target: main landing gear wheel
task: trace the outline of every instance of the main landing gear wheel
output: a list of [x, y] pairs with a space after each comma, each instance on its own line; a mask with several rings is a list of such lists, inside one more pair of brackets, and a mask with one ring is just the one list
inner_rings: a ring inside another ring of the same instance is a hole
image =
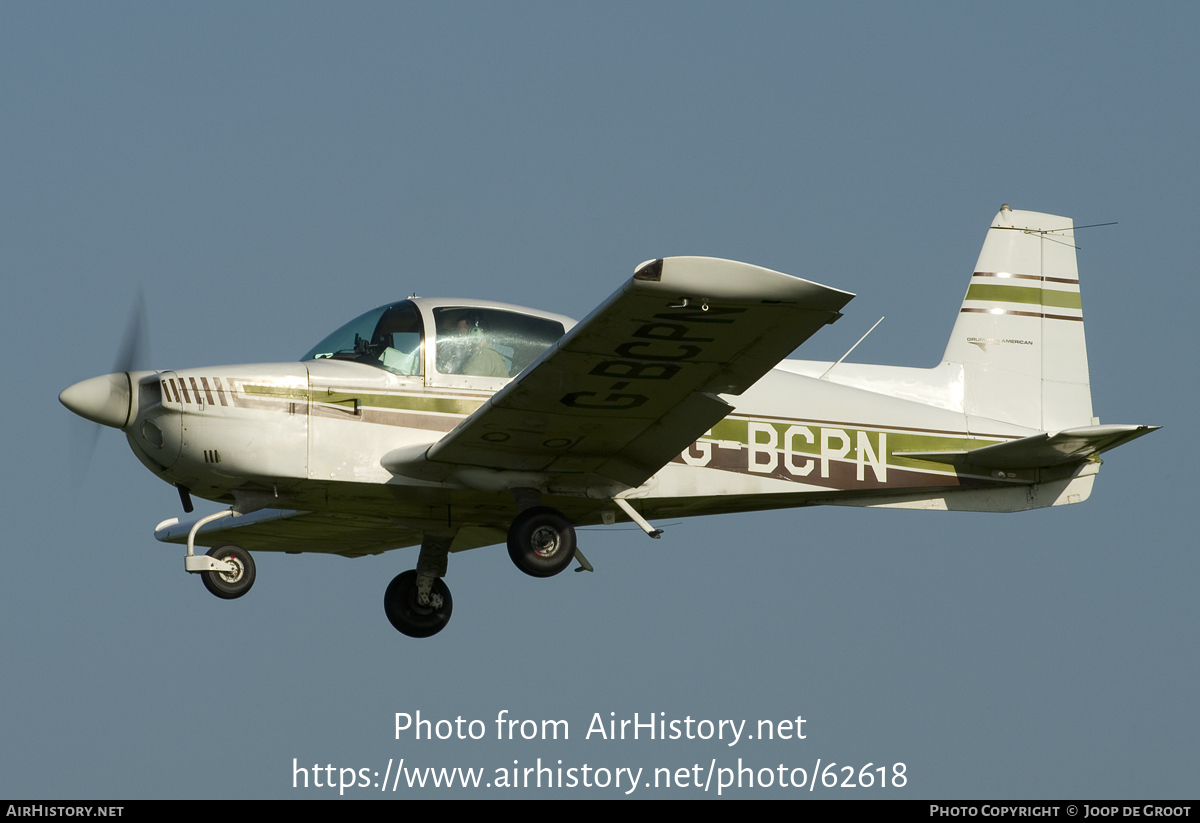
[[539, 506], [526, 509], [513, 520], [508, 533], [507, 544], [510, 556], [517, 567], [526, 574], [536, 577], [548, 577], [558, 574], [570, 565], [575, 555], [576, 545], [576, 536], [574, 527], [562, 513], [550, 507]]
[[227, 544], [209, 549], [207, 555], [230, 563], [235, 567], [233, 572], [206, 571], [200, 573], [204, 586], [214, 595], [223, 599], [236, 599], [246, 594], [253, 585], [256, 575], [255, 565], [250, 553], [236, 545]]
[[416, 570], [409, 570], [396, 576], [387, 587], [384, 599], [385, 612], [390, 623], [401, 633], [414, 638], [428, 637], [440, 632], [447, 624], [452, 614], [452, 600], [450, 592], [443, 579], [435, 578], [431, 588], [429, 605], [422, 605], [418, 598], [418, 576]]

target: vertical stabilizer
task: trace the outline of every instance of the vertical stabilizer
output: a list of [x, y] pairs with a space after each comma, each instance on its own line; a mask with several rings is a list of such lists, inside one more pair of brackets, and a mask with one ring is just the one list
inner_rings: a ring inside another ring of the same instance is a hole
[[1093, 417], [1072, 219], [1029, 211], [1013, 211], [1006, 204], [991, 224], [942, 361], [963, 364], [965, 412], [971, 415], [995, 419], [1045, 431], [1090, 425]]

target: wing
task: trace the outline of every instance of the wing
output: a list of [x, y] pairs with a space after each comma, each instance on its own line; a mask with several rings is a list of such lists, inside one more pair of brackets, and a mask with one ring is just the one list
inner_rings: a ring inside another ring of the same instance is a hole
[[638, 267], [633, 277], [514, 380], [437, 443], [395, 450], [384, 457], [382, 465], [394, 474], [432, 480], [457, 479], [473, 487], [498, 490], [518, 484], [577, 491], [637, 487], [733, 409], [718, 394], [740, 394], [821, 327], [834, 321], [853, 294], [745, 263], [702, 257], [678, 257], [650, 261]]
[[[337, 554], [348, 557], [361, 557], [421, 543], [422, 532], [399, 526], [389, 519], [346, 514], [264, 509], [246, 515], [209, 522], [198, 531], [195, 542], [199, 546], [215, 546], [232, 542], [250, 551], [316, 552]], [[482, 527], [466, 527], [458, 530], [450, 551], [460, 551], [505, 541], [505, 534], [501, 530]], [[181, 522], [176, 519], [165, 521], [155, 528], [155, 537], [159, 541], [186, 545], [188, 532], [197, 519]]]

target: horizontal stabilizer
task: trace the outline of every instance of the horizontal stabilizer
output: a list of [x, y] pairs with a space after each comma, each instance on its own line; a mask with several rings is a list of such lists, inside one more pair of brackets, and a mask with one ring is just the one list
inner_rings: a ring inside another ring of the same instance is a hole
[[1015, 440], [970, 450], [948, 451], [921, 451], [893, 452], [897, 456], [926, 459], [955, 464], [968, 464], [990, 468], [1009, 469], [1047, 468], [1083, 460], [1111, 449], [1156, 430], [1159, 426], [1133, 425], [1094, 425], [1038, 434]]

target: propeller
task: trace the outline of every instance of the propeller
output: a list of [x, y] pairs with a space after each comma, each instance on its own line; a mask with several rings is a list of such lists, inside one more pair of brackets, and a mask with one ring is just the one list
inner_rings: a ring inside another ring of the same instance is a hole
[[139, 286], [111, 373], [77, 383], [60, 394], [60, 401], [80, 418], [73, 428], [71, 437], [74, 475], [81, 484], [90, 466], [102, 425], [120, 428], [128, 411], [130, 385], [125, 373], [147, 369], [150, 358], [147, 330], [147, 311], [143, 288]]
[[113, 372], [125, 372], [147, 370], [150, 356], [147, 334], [147, 314], [144, 290], [139, 286], [114, 367]]

